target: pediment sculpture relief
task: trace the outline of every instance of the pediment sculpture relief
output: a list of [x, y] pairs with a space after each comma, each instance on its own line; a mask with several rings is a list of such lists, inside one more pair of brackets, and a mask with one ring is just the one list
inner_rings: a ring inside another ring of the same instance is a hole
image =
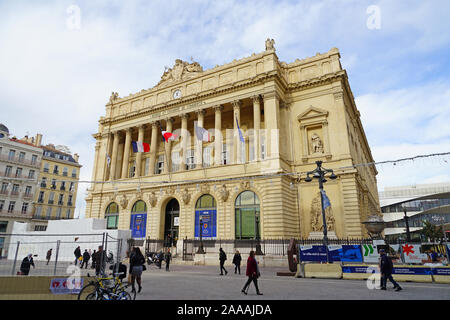
[[324, 153], [324, 150], [322, 141], [318, 135], [314, 133], [311, 137], [311, 145], [312, 153]]
[[157, 86], [168, 83], [176, 81], [184, 80], [192, 78], [203, 72], [203, 69], [198, 62], [189, 63], [180, 59], [175, 59], [175, 65], [171, 68], [167, 68], [161, 77], [161, 79], [157, 85]]

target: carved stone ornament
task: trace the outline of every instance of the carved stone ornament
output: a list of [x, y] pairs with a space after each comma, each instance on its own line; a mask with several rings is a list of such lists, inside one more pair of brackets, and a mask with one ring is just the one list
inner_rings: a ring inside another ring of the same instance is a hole
[[250, 182], [248, 181], [242, 181], [241, 183], [240, 181], [241, 188], [244, 189], [249, 189], [250, 187]]
[[324, 153], [324, 150], [322, 141], [318, 135], [314, 133], [311, 137], [311, 143], [312, 153]]
[[210, 192], [210, 188], [209, 185], [205, 184], [202, 184], [200, 188], [201, 192], [201, 193], [206, 194]]
[[271, 39], [267, 38], [267, 40], [265, 42], [265, 48], [266, 52], [268, 50], [275, 50], [274, 43], [275, 45], [275, 43], [274, 39]]
[[189, 203], [191, 196], [187, 188], [184, 188], [182, 195], [182, 201], [187, 205]]
[[[323, 222], [321, 204], [321, 197], [319, 192], [317, 196], [312, 200], [311, 207], [311, 231], [316, 232], [323, 231]], [[325, 209], [325, 217], [327, 225], [327, 231], [334, 230], [335, 220], [332, 211], [332, 207], [330, 206]]]
[[121, 199], [119, 200], [120, 206], [121, 204], [122, 209], [126, 209], [128, 202], [126, 195], [122, 195]]
[[224, 183], [219, 190], [218, 192], [219, 196], [222, 200], [224, 202], [226, 202], [229, 196], [229, 192], [226, 188], [226, 186]]
[[111, 104], [118, 99], [119, 95], [117, 92], [112, 92], [111, 97], [110, 95], [109, 103], [111, 103]]
[[198, 62], [194, 62], [190, 63], [183, 61], [180, 59], [175, 59], [175, 65], [171, 68], [167, 68], [161, 77], [161, 79], [157, 86], [168, 83], [192, 78], [203, 72], [203, 69]]
[[176, 190], [174, 186], [171, 186], [166, 189], [166, 194], [168, 195], [172, 195], [174, 194]]
[[156, 204], [158, 199], [157, 200], [157, 196], [156, 196], [155, 192], [151, 192], [148, 196], [148, 200], [151, 206], [154, 207], [155, 207]]

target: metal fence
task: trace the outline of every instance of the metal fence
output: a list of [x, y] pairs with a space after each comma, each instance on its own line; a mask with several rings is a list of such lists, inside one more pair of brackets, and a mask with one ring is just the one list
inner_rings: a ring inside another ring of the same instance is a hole
[[35, 267], [31, 266], [29, 275], [51, 276], [55, 275], [60, 276], [68, 276], [75, 272], [73, 266], [82, 267], [80, 270], [82, 276], [88, 273], [95, 273], [92, 262], [92, 257], [88, 261], [76, 260], [74, 250], [79, 247], [82, 255], [87, 251], [90, 256], [102, 246], [105, 254], [105, 259], [106, 263], [104, 267], [107, 272], [110, 266], [124, 258], [126, 254], [126, 243], [124, 247], [122, 239], [116, 239], [105, 233], [98, 234], [35, 235], [23, 234], [2, 234], [3, 242], [0, 252], [0, 276], [4, 276], [19, 275], [21, 271], [21, 266], [24, 259], [31, 253]]

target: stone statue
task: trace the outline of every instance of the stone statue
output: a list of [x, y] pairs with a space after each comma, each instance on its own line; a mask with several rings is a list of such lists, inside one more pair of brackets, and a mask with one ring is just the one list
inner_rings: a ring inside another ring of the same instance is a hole
[[182, 199], [184, 203], [185, 204], [187, 205], [189, 203], [191, 196], [187, 188], [184, 188], [184, 190], [182, 194]]
[[119, 202], [122, 208], [122, 209], [126, 209], [128, 202], [128, 201], [126, 197], [126, 195], [122, 195], [122, 198], [120, 200], [120, 202]]
[[109, 103], [111, 104], [116, 100], [117, 100], [119, 96], [117, 92], [112, 92], [111, 97], [110, 95]]
[[219, 193], [219, 195], [222, 200], [222, 201], [226, 202], [229, 196], [229, 192], [226, 188], [226, 186], [227, 185], [223, 184], [218, 193]]
[[149, 202], [152, 207], [154, 207], [155, 206], [157, 202], [157, 198], [155, 194], [155, 192], [151, 192], [149, 196], [148, 197]]
[[315, 133], [311, 136], [311, 141], [312, 153], [324, 153], [323, 144], [319, 136]]
[[267, 40], [265, 42], [265, 48], [266, 52], [268, 50], [275, 50], [274, 46], [275, 42], [274, 39], [271, 39], [267, 38]]
[[[322, 208], [320, 192], [316, 196], [312, 201], [311, 206], [311, 230], [314, 232], [323, 231], [323, 227]], [[334, 230], [335, 224], [335, 220], [332, 211], [332, 207], [330, 206], [325, 209], [325, 218], [327, 225], [327, 231]]]

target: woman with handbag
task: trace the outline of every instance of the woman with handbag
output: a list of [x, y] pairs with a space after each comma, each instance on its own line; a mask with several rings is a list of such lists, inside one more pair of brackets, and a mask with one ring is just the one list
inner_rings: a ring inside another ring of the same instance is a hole
[[252, 251], [250, 251], [249, 257], [247, 261], [246, 275], [248, 276], [248, 279], [241, 292], [247, 295], [246, 289], [250, 286], [252, 280], [254, 284], [256, 289], [257, 295], [263, 295], [259, 290], [257, 280], [259, 278], [260, 274], [259, 270], [258, 263], [255, 258], [255, 253], [252, 249]]
[[134, 286], [135, 280], [138, 284], [138, 293], [140, 293], [142, 289], [141, 282], [141, 276], [144, 269], [145, 258], [138, 247], [135, 247], [132, 252], [130, 256], [130, 269], [131, 279], [132, 291], [135, 291], [135, 284]]

